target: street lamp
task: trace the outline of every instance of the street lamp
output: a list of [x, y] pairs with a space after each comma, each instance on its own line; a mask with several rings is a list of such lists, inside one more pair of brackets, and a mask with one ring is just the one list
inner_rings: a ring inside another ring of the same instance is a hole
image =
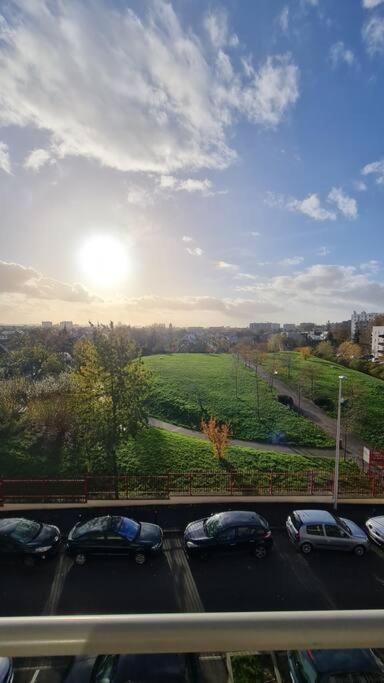
[[274, 370], [271, 378], [271, 388], [275, 387], [274, 386], [274, 376], [278, 375], [278, 371], [276, 370]]
[[340, 431], [341, 415], [342, 393], [342, 381], [347, 378], [341, 374], [339, 378], [338, 404], [337, 417], [336, 443], [335, 460], [334, 481], [333, 504], [335, 510], [337, 510], [338, 498], [339, 471], [340, 451]]

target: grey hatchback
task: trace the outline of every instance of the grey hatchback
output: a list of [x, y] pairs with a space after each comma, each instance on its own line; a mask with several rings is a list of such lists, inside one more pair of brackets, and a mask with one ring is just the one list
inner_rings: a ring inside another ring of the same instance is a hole
[[309, 554], [314, 549], [350, 551], [357, 556], [363, 556], [370, 545], [367, 535], [357, 524], [350, 520], [336, 516], [324, 510], [296, 510], [291, 513], [286, 522], [286, 528], [291, 542], [295, 545], [305, 554]]

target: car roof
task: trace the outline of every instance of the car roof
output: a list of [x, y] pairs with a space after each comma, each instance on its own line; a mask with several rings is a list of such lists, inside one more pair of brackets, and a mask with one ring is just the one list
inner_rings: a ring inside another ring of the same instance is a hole
[[261, 516], [256, 513], [252, 511], [227, 511], [219, 513], [222, 525], [237, 524], [241, 524], [245, 523], [252, 524], [258, 523], [262, 520]]
[[384, 529], [384, 516], [376, 516], [378, 517], [373, 517], [368, 519], [367, 522], [373, 523], [374, 524], [380, 527], [383, 527]]
[[0, 534], [7, 534], [13, 530], [17, 525], [20, 521], [24, 521], [24, 519], [22, 518], [5, 518], [0, 520]]
[[372, 672], [380, 672], [381, 668], [371, 650], [367, 649], [354, 649], [346, 650], [309, 650], [305, 653], [312, 661], [318, 672], [323, 674], [328, 673], [348, 673], [359, 672], [363, 673]]
[[330, 512], [322, 510], [294, 510], [295, 515], [299, 517], [303, 524], [320, 523], [335, 523], [335, 518]]

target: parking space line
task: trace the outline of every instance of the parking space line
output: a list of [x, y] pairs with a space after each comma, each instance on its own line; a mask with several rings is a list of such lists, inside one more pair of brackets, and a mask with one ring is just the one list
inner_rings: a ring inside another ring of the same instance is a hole
[[302, 554], [296, 551], [293, 553], [288, 553], [279, 549], [278, 552], [281, 557], [284, 564], [289, 565], [299, 584], [303, 586], [305, 590], [311, 593], [315, 591], [319, 592], [326, 602], [329, 609], [335, 610], [337, 609], [337, 605], [329, 594], [323, 582], [316, 576], [311, 567], [305, 559]]
[[62, 553], [59, 558], [56, 568], [49, 595], [44, 606], [42, 613], [45, 616], [53, 615], [56, 613], [59, 601], [64, 585], [67, 576], [73, 565], [73, 559], [64, 553]]
[[204, 607], [195, 582], [180, 538], [166, 538], [164, 541], [164, 549], [166, 558], [175, 582], [175, 589], [176, 597], [180, 611], [185, 612], [204, 612]]
[[40, 672], [40, 669], [37, 669], [34, 673], [31, 679], [30, 683], [34, 683], [36, 682]]

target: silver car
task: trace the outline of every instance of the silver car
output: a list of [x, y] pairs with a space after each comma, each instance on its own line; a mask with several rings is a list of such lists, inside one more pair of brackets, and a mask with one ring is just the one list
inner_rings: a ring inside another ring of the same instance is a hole
[[305, 554], [311, 553], [313, 549], [352, 551], [356, 556], [363, 556], [369, 547], [369, 539], [363, 530], [351, 520], [335, 516], [329, 512], [321, 510], [296, 510], [291, 513], [286, 522], [286, 528], [291, 542]]
[[379, 516], [377, 517], [373, 517], [367, 520], [365, 524], [369, 537], [379, 545], [384, 546], [384, 516]]

